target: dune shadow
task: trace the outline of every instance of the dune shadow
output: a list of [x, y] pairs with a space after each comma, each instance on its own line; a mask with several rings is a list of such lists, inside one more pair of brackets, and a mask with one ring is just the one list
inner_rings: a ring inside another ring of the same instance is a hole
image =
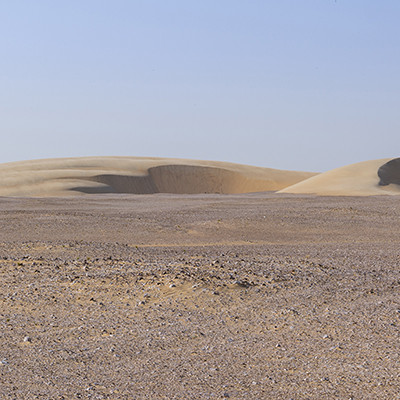
[[220, 168], [205, 166], [179, 165], [164, 165], [150, 168], [149, 169], [149, 175], [152, 181], [157, 188], [159, 192], [169, 193], [186, 194], [217, 193], [221, 194], [226, 193], [232, 193], [237, 192], [236, 188], [243, 178], [239, 173]]
[[103, 194], [116, 193], [116, 191], [110, 186], [101, 186], [95, 187], [87, 186], [84, 186], [80, 187], [74, 187], [69, 189], [69, 190], [86, 194]]
[[167, 165], [148, 168], [148, 175], [137, 176], [133, 175], [103, 174], [85, 178], [85, 180], [98, 183], [100, 185], [88, 185], [76, 186], [70, 190], [87, 194], [108, 193], [135, 194], [171, 193], [180, 194], [219, 193], [232, 193], [245, 191], [253, 186], [262, 188], [266, 183], [246, 179], [241, 174], [221, 168], [198, 166], [174, 165]]
[[112, 174], [105, 174], [103, 175], [98, 175], [89, 179], [107, 186], [103, 187], [105, 188], [109, 187], [109, 191], [105, 193], [114, 193], [137, 194], [153, 194], [159, 192], [151, 177], [147, 175], [143, 176], [132, 176]]
[[[249, 177], [236, 171], [223, 168], [205, 166], [183, 165], [162, 165], [149, 168], [146, 175], [103, 174], [87, 177], [82, 181], [82, 186], [75, 185], [71, 190], [78, 192], [90, 194], [105, 193], [136, 194], [149, 194], [162, 193], [185, 194], [201, 194], [205, 193], [224, 194], [258, 192], [270, 190], [275, 181], [256, 177]], [[96, 183], [93, 185], [88, 184], [88, 181]]]
[[384, 164], [379, 168], [377, 173], [380, 179], [379, 184], [381, 186], [386, 186], [390, 184], [395, 184], [400, 185], [400, 158], [395, 158]]

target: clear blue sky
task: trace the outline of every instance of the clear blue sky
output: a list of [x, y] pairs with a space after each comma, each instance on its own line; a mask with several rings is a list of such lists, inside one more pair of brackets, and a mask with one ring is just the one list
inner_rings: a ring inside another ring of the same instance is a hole
[[228, 161], [284, 169], [322, 171], [367, 159], [400, 156], [400, 0], [192, 0], [10, 0], [0, 2], [0, 162], [39, 158], [100, 155], [161, 156]]

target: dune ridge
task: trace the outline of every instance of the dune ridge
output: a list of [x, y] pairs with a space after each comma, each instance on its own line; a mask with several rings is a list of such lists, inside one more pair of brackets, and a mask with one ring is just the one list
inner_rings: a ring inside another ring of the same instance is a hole
[[287, 171], [223, 162], [179, 159], [134, 157], [77, 157], [24, 161], [0, 164], [0, 196], [33, 196], [64, 196], [103, 193], [132, 193], [136, 194], [169, 193], [183, 194], [212, 193], [229, 194], [279, 190], [315, 175], [310, 172]]
[[349, 165], [331, 170], [312, 177], [278, 191], [278, 193], [311, 194], [335, 196], [359, 196], [382, 195], [400, 195], [400, 159], [388, 159], [382, 159], [366, 161]]

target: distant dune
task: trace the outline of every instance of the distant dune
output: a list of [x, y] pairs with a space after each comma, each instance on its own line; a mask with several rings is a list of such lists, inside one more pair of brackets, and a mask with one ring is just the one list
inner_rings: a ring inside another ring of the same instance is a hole
[[382, 159], [362, 162], [342, 167], [317, 175], [293, 185], [280, 190], [279, 193], [288, 193], [349, 196], [359, 196], [400, 194], [400, 158], [394, 159]]
[[139, 194], [162, 193], [183, 193], [187, 194], [206, 193], [215, 193], [228, 194], [267, 191], [277, 191], [311, 177], [316, 174], [308, 172], [287, 171], [222, 162], [158, 158], [122, 157], [84, 157], [82, 158], [65, 158], [25, 161], [0, 164], [0, 196], [52, 196], [81, 195], [89, 193], [132, 193]]

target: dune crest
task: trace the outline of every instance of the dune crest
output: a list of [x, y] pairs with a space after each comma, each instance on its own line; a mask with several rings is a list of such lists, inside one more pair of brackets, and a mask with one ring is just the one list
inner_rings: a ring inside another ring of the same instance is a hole
[[0, 196], [53, 196], [80, 195], [98, 193], [130, 193], [134, 194], [173, 193], [191, 194], [202, 193], [214, 193], [229, 194], [279, 190], [315, 175], [309, 172], [287, 171], [224, 162], [177, 159], [133, 157], [81, 157], [77, 158], [64, 158], [26, 161], [0, 164]]
[[400, 194], [400, 159], [378, 159], [349, 165], [332, 170], [326, 172], [310, 178], [281, 190], [277, 193], [286, 193], [309, 194], [339, 196], [360, 196]]

